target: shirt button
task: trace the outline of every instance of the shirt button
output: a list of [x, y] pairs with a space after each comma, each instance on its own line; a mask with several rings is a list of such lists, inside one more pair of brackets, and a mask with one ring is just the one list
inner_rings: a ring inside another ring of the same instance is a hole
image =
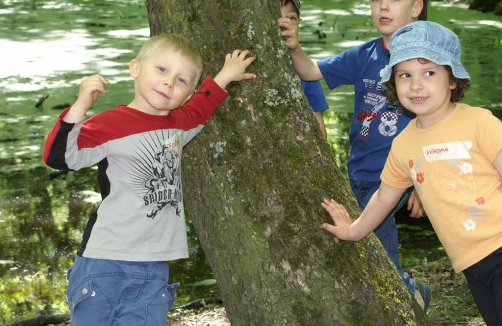
[[82, 289], [82, 294], [85, 295], [88, 293], [88, 290], [85, 288]]
[[209, 96], [211, 94], [209, 90], [206, 90], [204, 93], [205, 96]]

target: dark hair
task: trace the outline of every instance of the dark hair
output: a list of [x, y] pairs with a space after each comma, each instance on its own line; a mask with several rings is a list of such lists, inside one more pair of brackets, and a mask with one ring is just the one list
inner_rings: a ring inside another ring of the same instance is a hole
[[298, 16], [300, 16], [300, 12], [298, 8], [295, 3], [291, 0], [281, 0], [281, 6], [285, 6], [289, 3], [292, 3]]
[[[451, 67], [445, 64], [444, 66], [449, 75], [450, 84], [454, 84], [457, 86], [451, 92], [450, 101], [454, 103], [460, 101], [464, 96], [466, 92], [470, 86], [470, 79], [461, 79], [454, 76]], [[395, 73], [393, 68], [389, 81], [384, 83], [388, 90], [388, 94], [389, 103], [394, 103], [399, 102], [395, 81]], [[418, 58], [418, 61], [423, 64], [430, 62], [430, 61], [422, 58]], [[399, 104], [401, 107], [403, 105]]]
[[418, 17], [418, 20], [427, 21], [427, 12], [428, 0], [423, 0], [423, 7], [421, 12]]

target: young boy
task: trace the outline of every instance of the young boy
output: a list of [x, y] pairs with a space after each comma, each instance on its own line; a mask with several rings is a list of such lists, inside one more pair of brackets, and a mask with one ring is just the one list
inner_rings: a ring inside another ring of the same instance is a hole
[[[404, 0], [400, 1], [386, 0], [370, 0], [372, 20], [382, 37], [368, 42], [318, 62], [312, 61], [305, 53], [298, 42], [297, 31], [284, 19], [279, 19], [279, 26], [283, 27], [282, 36], [288, 39], [287, 43], [295, 69], [301, 78], [307, 80], [325, 80], [330, 89], [347, 84], [353, 84], [355, 93], [354, 113], [349, 138], [351, 149], [348, 165], [348, 170], [350, 185], [361, 210], [365, 208], [372, 195], [379, 187], [381, 173], [393, 139], [399, 134], [414, 116], [411, 112], [403, 110], [387, 101], [386, 91], [380, 82], [380, 71], [389, 61], [388, 45], [391, 35], [399, 28], [416, 20], [423, 9], [423, 0]], [[415, 282], [408, 274], [404, 273], [399, 260], [397, 227], [394, 216], [406, 201], [412, 217], [422, 217], [424, 213], [417, 197], [410, 189], [397, 204], [395, 208], [375, 231], [383, 246], [410, 291], [427, 312], [431, 297], [430, 288], [421, 282]]]
[[197, 92], [193, 93], [202, 72], [202, 59], [195, 46], [182, 36], [162, 33], [147, 40], [136, 58], [131, 61], [129, 67], [131, 77], [135, 80], [135, 97], [129, 105], [117, 105], [115, 109], [101, 112], [84, 121], [85, 115], [100, 94], [106, 95], [104, 86], [108, 83], [102, 76], [96, 75], [83, 79], [76, 103], [62, 113], [48, 136], [43, 152], [43, 159], [51, 167], [63, 170], [78, 170], [99, 163], [97, 173], [103, 201], [89, 220], [74, 264], [68, 272], [69, 284], [67, 294], [72, 325], [166, 325], [168, 308], [172, 306], [177, 285], [168, 285], [169, 268], [165, 261], [189, 257], [188, 253], [181, 184], [180, 165], [182, 147], [198, 133], [228, 94], [224, 90], [230, 82], [256, 78], [245, 70], [256, 58], [247, 56], [250, 52], [237, 50], [226, 56], [224, 66], [214, 79], [207, 77]]
[[469, 76], [461, 63], [461, 47], [457, 36], [451, 31], [436, 23], [419, 21], [399, 29], [392, 37], [390, 45], [390, 63], [382, 72], [382, 82], [389, 81], [389, 91], [392, 97], [398, 97], [401, 105], [418, 115], [394, 141], [382, 174], [382, 183], [359, 218], [353, 224], [344, 207], [331, 200], [325, 200], [322, 205], [331, 215], [336, 226], [324, 224], [324, 228], [341, 239], [357, 241], [371, 232], [393, 207], [407, 187], [414, 185], [424, 205], [430, 220], [456, 271], [463, 271], [475, 301], [487, 325], [502, 325], [502, 212], [500, 208], [502, 197], [502, 124], [489, 110], [458, 103], [469, 86]]
[[[329, 109], [329, 106], [327, 102], [321, 85], [319, 81], [307, 81], [301, 80], [301, 85], [311, 108], [313, 109], [315, 117], [322, 131], [324, 138], [327, 138], [327, 133], [323, 118], [323, 112]], [[299, 30], [300, 12], [301, 4], [300, 0], [280, 0], [281, 6], [281, 13], [282, 17], [288, 19], [289, 29], [294, 32], [297, 39]], [[285, 37], [286, 44], [288, 42], [289, 37]]]

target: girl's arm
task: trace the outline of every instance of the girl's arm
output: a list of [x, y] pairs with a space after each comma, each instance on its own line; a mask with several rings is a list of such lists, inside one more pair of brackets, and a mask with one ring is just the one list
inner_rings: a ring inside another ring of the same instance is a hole
[[324, 223], [323, 228], [343, 240], [357, 241], [365, 237], [372, 232], [375, 228], [379, 226], [385, 218], [395, 206], [406, 189], [394, 188], [382, 182], [379, 189], [375, 192], [359, 218], [353, 224], [346, 209], [335, 201], [333, 199], [329, 200], [325, 199], [321, 205], [326, 209], [332, 218], [335, 225]]

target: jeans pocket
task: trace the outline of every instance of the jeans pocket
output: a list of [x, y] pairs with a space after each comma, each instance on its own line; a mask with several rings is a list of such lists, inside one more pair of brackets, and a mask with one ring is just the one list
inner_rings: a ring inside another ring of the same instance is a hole
[[148, 325], [167, 325], [167, 313], [169, 309], [173, 306], [175, 293], [180, 284], [168, 284], [166, 283], [157, 294], [154, 299], [148, 306]]
[[73, 324], [73, 319], [77, 320], [81, 318], [86, 321], [87, 325], [93, 324], [98, 325], [104, 320], [107, 320], [110, 314], [111, 309], [109, 301], [100, 290], [94, 281], [92, 276], [86, 279], [72, 289], [68, 288], [67, 298], [72, 320], [72, 326]]
[[174, 303], [174, 301], [175, 293], [180, 284], [168, 284], [166, 283], [159, 293], [154, 301], [156, 304], [160, 304], [168, 309], [172, 307]]
[[180, 284], [177, 283], [175, 284], [166, 284], [165, 288], [167, 293], [168, 298], [169, 296], [170, 301], [168, 304], [168, 309], [172, 307], [174, 303], [175, 293]]

